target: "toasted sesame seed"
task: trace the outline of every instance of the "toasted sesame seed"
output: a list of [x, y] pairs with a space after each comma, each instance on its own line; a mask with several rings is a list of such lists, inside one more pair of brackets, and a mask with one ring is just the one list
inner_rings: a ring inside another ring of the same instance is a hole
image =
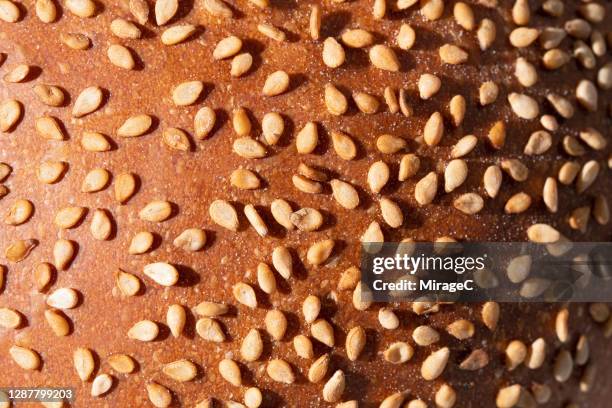
[[257, 329], [251, 329], [244, 338], [241, 345], [240, 352], [243, 359], [250, 362], [255, 361], [259, 359], [263, 350], [263, 342], [260, 334]]
[[309, 31], [310, 37], [314, 40], [318, 40], [320, 36], [320, 30], [322, 17], [321, 16], [321, 8], [316, 4], [311, 6], [311, 10], [309, 20]]
[[494, 22], [487, 18], [481, 20], [479, 27], [477, 31], [477, 36], [480, 48], [484, 51], [490, 48], [494, 42], [496, 38], [496, 27]]
[[444, 176], [445, 182], [445, 190], [448, 194], [463, 184], [467, 177], [468, 173], [468, 169], [467, 165], [465, 161], [461, 159], [455, 159], [449, 162], [445, 170]]
[[35, 127], [40, 136], [48, 140], [56, 140], [60, 141], [65, 139], [65, 137], [63, 129], [63, 125], [56, 118], [48, 116], [44, 116], [35, 119]]
[[324, 96], [325, 104], [327, 109], [330, 114], [338, 116], [343, 115], [347, 111], [348, 107], [348, 103], [347, 99], [341, 91], [337, 89], [334, 85], [330, 84], [326, 84], [324, 88]]
[[368, 31], [363, 29], [349, 29], [342, 33], [341, 38], [343, 43], [348, 46], [354, 48], [363, 48], [369, 46], [374, 42], [374, 38], [372, 34]]
[[308, 371], [308, 380], [312, 383], [317, 383], [323, 380], [323, 379], [327, 374], [329, 368], [330, 360], [330, 354], [324, 354], [315, 361], [310, 367]]
[[113, 222], [109, 214], [106, 210], [98, 209], [94, 211], [90, 227], [90, 231], [93, 237], [98, 240], [107, 240], [111, 236], [113, 227]]
[[167, 29], [163, 32], [161, 36], [161, 40], [162, 44], [167, 45], [174, 45], [179, 44], [186, 40], [196, 31], [196, 26], [189, 24], [185, 24], [181, 25], [176, 25]]
[[561, 383], [567, 381], [570, 377], [573, 371], [574, 363], [571, 354], [566, 350], [561, 350], [557, 355], [554, 363], [553, 370], [554, 379]]
[[580, 139], [586, 143], [590, 147], [594, 150], [603, 150], [607, 146], [607, 142], [603, 135], [600, 132], [593, 128], [587, 128], [579, 133]]
[[131, 70], [135, 68], [136, 64], [134, 58], [130, 49], [124, 46], [117, 44], [111, 44], [107, 50], [107, 55], [111, 63], [116, 66], [127, 70]]
[[293, 211], [290, 205], [285, 200], [281, 199], [275, 199], [271, 204], [270, 208], [272, 215], [276, 221], [286, 229], [289, 230], [293, 230], [294, 226], [290, 219], [290, 217]]
[[388, 86], [384, 88], [384, 96], [385, 102], [387, 105], [391, 113], [397, 113], [400, 109], [398, 100], [394, 89]]
[[594, 160], [590, 160], [583, 165], [580, 171], [577, 176], [576, 183], [576, 190], [579, 194], [583, 192], [593, 185], [599, 174], [601, 166], [598, 162]]
[[268, 234], [268, 228], [265, 222], [257, 210], [252, 204], [249, 204], [244, 206], [244, 213], [247, 219], [251, 225], [259, 235], [263, 237]]
[[527, 47], [533, 43], [539, 36], [539, 32], [536, 28], [520, 27], [515, 29], [511, 32], [509, 36], [509, 40], [512, 45], [517, 48], [522, 48]]
[[285, 41], [286, 35], [284, 31], [272, 25], [268, 24], [258, 24], [257, 29], [259, 32], [267, 37], [279, 42]]
[[110, 142], [108, 137], [100, 133], [94, 132], [83, 132], [81, 140], [81, 145], [83, 149], [89, 152], [105, 152], [111, 150], [112, 148], [111, 142]]
[[607, 199], [603, 194], [599, 194], [601, 195], [596, 196], [593, 205], [593, 216], [597, 223], [601, 225], [607, 225], [610, 220], [610, 212]]
[[372, 47], [369, 52], [369, 57], [371, 62], [375, 67], [380, 69], [394, 72], [399, 71], [400, 67], [399, 61], [395, 53], [391, 48], [381, 44], [377, 44]]
[[175, 381], [184, 382], [193, 380], [197, 374], [197, 367], [190, 361], [185, 359], [181, 359], [164, 365], [162, 369], [163, 373]]
[[196, 331], [200, 337], [205, 340], [213, 342], [220, 343], [225, 341], [226, 337], [220, 324], [217, 320], [208, 317], [204, 317], [199, 319], [196, 323]]
[[111, 388], [113, 384], [113, 377], [107, 374], [100, 374], [94, 378], [91, 388], [91, 395], [95, 397], [99, 397], [108, 392]]
[[415, 187], [415, 198], [418, 204], [422, 206], [429, 204], [433, 201], [437, 192], [438, 177], [435, 172], [430, 172], [424, 177], [418, 181]]
[[35, 4], [35, 9], [37, 17], [44, 23], [50, 23], [56, 20], [57, 16], [57, 8], [55, 4], [52, 0], [37, 0]]
[[157, 408], [165, 408], [169, 407], [172, 402], [172, 395], [170, 391], [165, 387], [161, 385], [154, 382], [151, 382], [146, 384], [147, 395], [151, 403]]
[[200, 81], [189, 81], [181, 83], [174, 88], [172, 92], [172, 100], [176, 106], [187, 106], [193, 104], [200, 96], [204, 88], [204, 84]]
[[263, 401], [263, 396], [261, 392], [258, 388], [254, 387], [250, 387], [245, 391], [244, 396], [244, 401], [245, 405], [249, 408], [259, 408]]
[[91, 113], [95, 111], [102, 105], [103, 99], [103, 92], [99, 87], [95, 86], [91, 86], [82, 90], [76, 99], [73, 108], [72, 112], [72, 116], [79, 118]]
[[329, 347], [333, 347], [335, 343], [333, 327], [332, 328], [331, 324], [324, 319], [318, 319], [312, 323], [311, 328], [310, 327], [312, 337]]
[[393, 154], [398, 152], [406, 147], [407, 143], [405, 139], [401, 137], [396, 136], [387, 134], [383, 134], [377, 138], [376, 143], [377, 149], [382, 153], [389, 154]]
[[560, 233], [555, 229], [549, 225], [545, 224], [532, 224], [527, 230], [527, 234], [530, 241], [538, 243], [554, 243], [560, 240]]
[[139, 39], [142, 34], [140, 29], [135, 24], [130, 21], [120, 18], [116, 18], [111, 22], [110, 27], [111, 32], [116, 36], [123, 39]]
[[185, 326], [187, 317], [186, 316], [186, 311], [184, 307], [178, 304], [173, 304], [168, 307], [166, 315], [166, 322], [172, 334], [175, 338], [180, 336]]
[[265, 96], [276, 96], [286, 92], [289, 89], [290, 81], [289, 75], [284, 71], [279, 70], [271, 74], [267, 77], [262, 91]]
[[336, 40], [332, 37], [328, 37], [323, 43], [323, 50], [322, 55], [323, 61], [325, 65], [331, 68], [336, 68], [342, 65], [345, 61], [345, 52], [341, 44]]
[[14, 362], [22, 368], [26, 370], [38, 370], [41, 364], [41, 359], [39, 354], [35, 351], [29, 348], [14, 345], [9, 348], [9, 353]]
[[[442, 17], [444, 9], [444, 0], [429, 0], [421, 2], [421, 7], [420, 11], [423, 16], [428, 20], [433, 21], [437, 20]], [[414, 0], [403, 0], [411, 2]]]
[[474, 14], [470, 6], [463, 2], [457, 2], [454, 6], [453, 13], [455, 20], [460, 26], [466, 30], [471, 31], [475, 28], [475, 23]]
[[480, 104], [484, 106], [494, 103], [497, 99], [499, 92], [499, 87], [495, 82], [491, 81], [487, 81], [482, 83], [479, 89], [479, 96]]
[[452, 387], [447, 384], [443, 384], [437, 391], [435, 395], [435, 402], [437, 406], [441, 408], [451, 408], [455, 405], [457, 397], [456, 393]]
[[439, 55], [443, 63], [455, 65], [464, 63], [468, 60], [468, 55], [466, 51], [455, 45], [449, 44], [445, 44], [439, 48]]
[[265, 318], [265, 322], [266, 330], [274, 340], [280, 341], [284, 336], [287, 330], [288, 323], [284, 313], [279, 310], [275, 309], [267, 312]]
[[528, 169], [522, 162], [517, 159], [509, 159], [501, 161], [501, 168], [505, 171], [515, 180], [521, 182], [527, 180], [529, 173]]
[[159, 329], [158, 325], [154, 322], [149, 320], [143, 320], [136, 323], [129, 329], [128, 334], [128, 338], [146, 342], [153, 341], [157, 337], [159, 333]]
[[37, 84], [32, 88], [34, 92], [41, 102], [48, 106], [59, 107], [64, 103], [65, 99], [64, 91], [60, 88], [56, 86], [44, 84]]
[[314, 357], [313, 345], [311, 340], [306, 336], [300, 334], [293, 338], [293, 346], [296, 353], [300, 358], [310, 359]]
[[232, 292], [236, 300], [240, 303], [252, 309], [257, 308], [257, 300], [256, 295], [254, 289], [250, 285], [243, 282], [239, 282], [232, 287]]
[[53, 248], [53, 252], [54, 264], [57, 269], [62, 270], [66, 270], [70, 265], [76, 253], [76, 245], [73, 241], [62, 239], [58, 239], [55, 243]]
[[49, 161], [41, 163], [37, 170], [37, 176], [38, 180], [44, 183], [49, 184], [57, 183], [65, 172], [67, 167], [67, 163], [56, 161]]
[[31, 251], [36, 247], [37, 243], [35, 240], [29, 239], [27, 240], [16, 240], [6, 247], [5, 252], [5, 256], [7, 260], [14, 263], [18, 263], [27, 258]]
[[323, 399], [327, 402], [338, 402], [341, 398], [346, 386], [345, 373], [341, 370], [337, 370], [330, 378], [326, 383], [323, 388]]
[[484, 350], [480, 349], [475, 349], [460, 363], [459, 367], [463, 370], [470, 371], [474, 371], [478, 370], [487, 366], [489, 362], [488, 354]]
[[527, 348], [524, 343], [518, 340], [512, 340], [508, 345], [505, 350], [506, 358], [506, 365], [508, 370], [511, 371], [513, 370], [521, 364], [522, 364], [527, 356]]
[[232, 204], [226, 201], [222, 200], [216, 200], [211, 203], [209, 210], [209, 214], [212, 220], [217, 224], [223, 227], [233, 231], [237, 230], [239, 226], [238, 215]]
[[54, 224], [58, 227], [63, 229], [67, 229], [75, 227], [82, 219], [86, 213], [86, 209], [82, 207], [74, 206], [70, 206], [60, 209], [56, 214], [54, 220]]
[[416, 40], [416, 34], [413, 28], [408, 24], [402, 24], [398, 32], [396, 39], [398, 47], [403, 50], [408, 50], [413, 47]]
[[509, 198], [505, 205], [504, 209], [507, 214], [514, 214], [521, 213], [525, 211], [530, 207], [532, 200], [530, 196], [524, 192], [520, 192], [515, 194]]
[[204, 7], [206, 11], [215, 16], [226, 18], [233, 18], [233, 11], [224, 1], [220, 0], [204, 0]]
[[262, 132], [265, 140], [269, 145], [273, 145], [277, 144], [277, 143], [284, 132], [285, 128], [283, 117], [279, 113], [275, 112], [270, 112], [265, 114], [262, 120]]
[[440, 79], [436, 75], [426, 73], [421, 75], [418, 82], [418, 87], [421, 99], [429, 99], [437, 93], [440, 89], [442, 83]]
[[[22, 315], [18, 312], [12, 309], [3, 307], [5, 308], [0, 308], [0, 326], [5, 328], [14, 329], [19, 327], [22, 323]], [[45, 315], [46, 317], [46, 312]]]
[[517, 384], [501, 388], [500, 388], [496, 397], [496, 406], [499, 408], [510, 408], [515, 407], [518, 402], [523, 391], [521, 385]]
[[126, 119], [122, 125], [117, 129], [117, 135], [123, 137], [135, 137], [140, 136], [148, 132], [152, 125], [152, 119], [150, 115], [144, 114], [140, 114], [138, 115], [132, 116]]
[[310, 232], [318, 230], [322, 226], [323, 222], [323, 216], [318, 210], [310, 208], [303, 208], [291, 214], [290, 219], [293, 225], [302, 231]]
[[122, 270], [118, 270], [116, 274], [116, 282], [118, 287], [124, 295], [129, 296], [135, 296], [140, 291], [141, 287], [141, 283], [139, 279], [135, 276]]
[[60, 33], [60, 40], [66, 45], [72, 49], [77, 50], [84, 50], [88, 49], [91, 45], [91, 40], [86, 35], [77, 33]]
[[423, 136], [425, 141], [427, 145], [431, 146], [435, 146], [439, 144], [441, 140], [444, 133], [444, 125], [442, 116], [440, 112], [434, 112], [429, 118], [426, 123], [423, 132]]
[[442, 373], [446, 367], [450, 353], [450, 350], [446, 347], [445, 347], [431, 353], [423, 362], [421, 368], [421, 374], [423, 378], [427, 381], [431, 381], [439, 377]]
[[267, 153], [265, 147], [258, 141], [248, 136], [244, 136], [234, 140], [233, 147], [233, 151], [240, 156], [244, 158], [251, 159], [257, 159], [261, 158], [266, 157]]
[[135, 369], [136, 365], [133, 359], [129, 355], [123, 354], [115, 354], [108, 357], [107, 361], [113, 370], [123, 374], [128, 374], [132, 373]]
[[154, 241], [154, 235], [147, 231], [141, 231], [134, 235], [130, 243], [129, 247], [128, 252], [133, 255], [145, 253], [150, 250], [153, 245]]
[[87, 193], [91, 193], [100, 191], [104, 189], [108, 184], [110, 180], [110, 172], [103, 168], [96, 168], [87, 173], [85, 177], [81, 186], [81, 191]]
[[227, 358], [220, 361], [218, 366], [219, 372], [224, 379], [231, 384], [238, 387], [242, 385], [242, 378], [240, 369], [237, 363], [233, 360]]
[[91, 376], [94, 370], [95, 366], [95, 362], [93, 354], [91, 350], [83, 347], [79, 347], [74, 350], [73, 355], [73, 364], [76, 371], [81, 381], [87, 381]]
[[[158, 26], [162, 26], [171, 20], [175, 15], [178, 10], [178, 0], [158, 0], [155, 2], [155, 6], [154, 10], [156, 23]], [[148, 13], [148, 7], [147, 9], [147, 15]]]
[[166, 220], [171, 217], [172, 213], [172, 205], [168, 201], [160, 200], [155, 200], [148, 203], [139, 211], [138, 215], [140, 219], [144, 221], [155, 222], [162, 222]]
[[29, 220], [32, 215], [34, 211], [34, 207], [32, 203], [28, 200], [23, 199], [19, 199], [14, 202], [9, 209], [7, 214], [4, 219], [4, 222], [9, 225], [17, 226], [22, 224]]
[[563, 343], [569, 342], [569, 328], [568, 324], [569, 316], [569, 310], [564, 308], [557, 313], [555, 323], [555, 331], [559, 340]]
[[352, 96], [354, 101], [358, 108], [362, 113], [371, 114], [376, 113], [379, 109], [380, 104], [376, 97], [371, 95], [364, 92], [354, 92]]
[[213, 52], [213, 57], [215, 60], [219, 60], [232, 57], [239, 53], [242, 47], [243, 43], [241, 39], [233, 35], [232, 35], [225, 38], [218, 42]]
[[538, 338], [532, 343], [530, 347], [526, 358], [525, 365], [530, 369], [534, 370], [540, 368], [543, 364], [545, 360], [546, 356], [546, 341], [542, 338]]
[[539, 114], [539, 107], [537, 101], [529, 96], [524, 94], [512, 93], [508, 96], [508, 100], [514, 113], [520, 118], [530, 120], [536, 118]]
[[291, 367], [286, 361], [279, 359], [274, 359], [269, 361], [266, 367], [266, 371], [269, 377], [273, 380], [280, 383], [288, 384], [292, 384], [295, 380], [295, 376]]
[[486, 302], [482, 309], [481, 315], [484, 323], [486, 327], [493, 331], [496, 329], [500, 314], [500, 308], [498, 303], [494, 302]]
[[293, 270], [293, 262], [291, 254], [287, 248], [283, 246], [279, 246], [273, 249], [272, 256], [272, 262], [274, 267], [277, 271], [284, 279], [288, 279], [292, 276]]
[[195, 252], [201, 250], [206, 244], [206, 232], [199, 228], [187, 228], [176, 237], [172, 243], [175, 247], [181, 248], [186, 251]]
[[93, 16], [96, 12], [96, 3], [92, 0], [67, 0], [65, 3], [65, 7], [73, 14], [79, 17], [84, 18], [88, 18]]
[[576, 88], [576, 98], [581, 105], [588, 111], [593, 112], [597, 110], [598, 102], [598, 93], [597, 89], [593, 83], [589, 80], [583, 79], [578, 84]]
[[394, 342], [384, 351], [383, 356], [385, 360], [393, 364], [401, 364], [410, 360], [414, 354], [414, 348], [407, 343], [403, 342]]
[[0, 130], [3, 132], [7, 132], [12, 130], [22, 116], [22, 104], [18, 101], [11, 99], [3, 101], [0, 105]]
[[165, 286], [172, 286], [178, 282], [179, 276], [178, 270], [172, 265], [168, 263], [164, 262], [156, 262], [145, 265], [143, 269], [143, 273], [148, 277], [160, 285]]

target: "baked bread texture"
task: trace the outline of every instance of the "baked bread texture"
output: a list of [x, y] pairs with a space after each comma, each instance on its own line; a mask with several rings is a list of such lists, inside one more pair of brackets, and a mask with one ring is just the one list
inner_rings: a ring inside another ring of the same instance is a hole
[[609, 407], [612, 396], [611, 348], [612, 322], [607, 304], [370, 304], [360, 299], [359, 267], [360, 241], [609, 241], [612, 236], [609, 219], [612, 105], [612, 4], [606, 0], [465, 0], [325, 0], [108, 0], [0, 0], [1, 71], [0, 128], [0, 387], [73, 387], [76, 401], [44, 406], [105, 407], [452, 407]]

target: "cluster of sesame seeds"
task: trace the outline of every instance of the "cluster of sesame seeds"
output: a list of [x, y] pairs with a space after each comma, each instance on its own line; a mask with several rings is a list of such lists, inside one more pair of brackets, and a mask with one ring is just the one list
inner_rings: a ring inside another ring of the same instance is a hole
[[[611, 167], [605, 123], [612, 110], [607, 99], [612, 76], [603, 24], [606, 8], [597, 2], [586, 2], [576, 9], [579, 16], [562, 22], [564, 2], [549, 0], [541, 5], [554, 27], [530, 27], [533, 12], [528, 1], [517, 0], [510, 9], [512, 29], [506, 33], [493, 19], [481, 18], [480, 5], [458, 1], [453, 7], [441, 0], [373, 1], [372, 16], [381, 21], [399, 12], [420, 14], [427, 23], [447, 15], [474, 44], [445, 42], [433, 50], [439, 66], [469, 66], [506, 39], [518, 52], [513, 73], [520, 87], [489, 78], [468, 94], [448, 94], [449, 78], [430, 66], [410, 85], [347, 90], [331, 73], [350, 68], [360, 54], [374, 72], [397, 76], [408, 71], [405, 62], [426, 34], [421, 26], [402, 23], [393, 35], [381, 36], [375, 29], [354, 27], [330, 37], [325, 23], [331, 8], [314, 5], [300, 19], [318, 51], [315, 56], [330, 72], [328, 81], [309, 83], [331, 120], [312, 117], [298, 123], [281, 111], [267, 111], [258, 123], [257, 107], [232, 103], [231, 110], [202, 105], [211, 86], [202, 79], [172, 79], [165, 95], [175, 112], [195, 106], [191, 129], [172, 125], [172, 114], [160, 121], [155, 112], [131, 112], [116, 129], [98, 129], [94, 118], [110, 106], [120, 89], [107, 89], [102, 80], [70, 93], [60, 84], [35, 83], [31, 91], [44, 106], [69, 110], [30, 118], [28, 98], [21, 98], [20, 89], [0, 102], [0, 130], [9, 137], [20, 134], [24, 119], [31, 120], [42, 143], [70, 143], [74, 136], [83, 152], [110, 156], [118, 146], [113, 135], [146, 145], [145, 136], [159, 137], [167, 155], [196, 154], [222, 126], [233, 131], [232, 151], [242, 164], [224, 176], [232, 187], [254, 195], [236, 195], [219, 186], [217, 198], [201, 205], [208, 209], [207, 224], [240, 235], [249, 227], [262, 240], [275, 235], [276, 224], [307, 239], [305, 248], [279, 245], [252, 265], [256, 272], [232, 283], [221, 304], [207, 299], [196, 305], [169, 304], [164, 324], [144, 314], [131, 321], [121, 340], [154, 343], [163, 340], [166, 325], [175, 339], [192, 328], [203, 341], [217, 344], [230, 343], [235, 351], [204, 368], [185, 357], [164, 363], [143, 385], [153, 406], [168, 407], [176, 398], [174, 384], [196, 380], [200, 371], [217, 371], [223, 380], [241, 391], [231, 393], [227, 406], [260, 407], [268, 392], [247, 380], [252, 369], [239, 360], [265, 363], [265, 376], [284, 386], [307, 380], [317, 385], [321, 400], [344, 407], [358, 407], [358, 401], [344, 401], [353, 380], [351, 366], [336, 365], [338, 355], [358, 363], [372, 341], [371, 327], [354, 322], [338, 331], [320, 296], [309, 295], [302, 301], [303, 324], [298, 335], [288, 330], [290, 313], [272, 307], [241, 339], [231, 332], [227, 320], [237, 307], [241, 318], [266, 307], [266, 298], [285, 295], [287, 285], [296, 285], [293, 268], [321, 268], [338, 261], [344, 243], [326, 230], [336, 214], [346, 212], [369, 216], [365, 230], [354, 232], [364, 242], [381, 242], [411, 219], [403, 198], [391, 192], [395, 179], [411, 187], [413, 207], [427, 211], [445, 201], [453, 217], [473, 217], [499, 206], [499, 216], [517, 217], [543, 202], [541, 209], [559, 215], [555, 226], [539, 220], [536, 212], [524, 227], [523, 237], [539, 243], [554, 243], [566, 238], [559, 232], [568, 228], [586, 235], [593, 220], [602, 227], [610, 223], [606, 192], [591, 195]], [[189, 217], [189, 207], [160, 197], [132, 204], [138, 195], [155, 193], [156, 186], [132, 171], [111, 171], [109, 161], [84, 171], [75, 191], [94, 196], [112, 187], [113, 198], [152, 230], [126, 232], [115, 209], [64, 202], [41, 202], [10, 188], [13, 166], [20, 172], [20, 158], [1, 156], [0, 197], [6, 205], [5, 224], [16, 229], [37, 222], [38, 212], [49, 206], [57, 235], [52, 244], [52, 264], [41, 255], [34, 269], [35, 290], [46, 293], [44, 318], [54, 335], [78, 337], [83, 328], [70, 312], [96, 294], [54, 284], [58, 271], [69, 271], [79, 251], [89, 252], [89, 239], [68, 234], [88, 223], [90, 236], [100, 242], [126, 238], [130, 256], [152, 254], [138, 275], [123, 270], [131, 265], [119, 265], [108, 277], [126, 298], [136, 296], [154, 286], [179, 287], [184, 269], [155, 251], [161, 240], [171, 242], [174, 250], [205, 255], [215, 237], [199, 226], [189, 226], [173, 237], [158, 232], [174, 217]], [[381, 407], [422, 408], [427, 401], [440, 407], [462, 406], [460, 390], [445, 374], [452, 363], [469, 372], [486, 368], [498, 352], [484, 345], [463, 356], [441, 342], [447, 336], [464, 344], [477, 335], [481, 323], [463, 318], [438, 326], [420, 325], [401, 341], [380, 344], [378, 360], [400, 365], [419, 359], [421, 379], [429, 381], [445, 378], [432, 392], [418, 395], [400, 389], [381, 400]], [[86, 53], [102, 47], [111, 69], [147, 72], [146, 47], [140, 43], [154, 31], [164, 47], [187, 46], [201, 35], [201, 27], [180, 16], [178, 0], [157, 0], [152, 8], [145, 0], [130, 0], [127, 13], [114, 14], [108, 32], [126, 43], [107, 43], [91, 33], [61, 32], [56, 39], [71, 50]], [[517, 371], [521, 365], [537, 371], [548, 360], [554, 381], [565, 382], [581, 366], [580, 391], [590, 390], [595, 375], [589, 359], [588, 337], [570, 331], [568, 309], [556, 315], [555, 334], [560, 345], [553, 356], [546, 352], [552, 345], [542, 338], [506, 341], [501, 352], [507, 372]], [[300, 89], [299, 75], [288, 66], [269, 66], [245, 44], [252, 39], [227, 33], [203, 59], [240, 80], [261, 69], [266, 72], [252, 92], [266, 104]], [[125, 375], [136, 371], [135, 357], [120, 352], [98, 357], [96, 351], [78, 346], [73, 353], [73, 366], [80, 381], [91, 382], [92, 397], [108, 398], [115, 382], [136, 381]], [[294, 144], [283, 140], [293, 138], [300, 163], [291, 175], [291, 202], [281, 198], [259, 203], [255, 192], [273, 186], [277, 180], [258, 165]], [[390, 306], [381, 308], [364, 299], [357, 267], [348, 267], [340, 277], [337, 290], [352, 292], [352, 307], [360, 314], [375, 313], [376, 330], [397, 331], [404, 315]], [[391, 115], [398, 121], [424, 117], [412, 140], [390, 131], [366, 136], [344, 128], [342, 117], [353, 115]], [[498, 407], [521, 406], [550, 399], [550, 385], [522, 383], [501, 386], [494, 401]], [[239, 6], [220, 0], [204, 0], [195, 6], [230, 26], [244, 8], [250, 15], [275, 6], [263, 0]], [[54, 160], [35, 163], [40, 189], [64, 182], [83, 162]], [[4, 255], [12, 267], [38, 254], [39, 239], [16, 236], [6, 243]], [[550, 72], [561, 71], [574, 62], [581, 77], [570, 93], [537, 88]], [[17, 365], [26, 370], [44, 370], [45, 352], [15, 343], [8, 352]], [[466, 117], [481, 108], [507, 109], [482, 133], [463, 127]], [[276, 344], [290, 340], [297, 356], [308, 361], [309, 370], [298, 370], [289, 356], [268, 357], [264, 350], [268, 338]], [[258, 22], [254, 26], [260, 40], [287, 45], [293, 41], [289, 28]], [[69, 0], [63, 5], [70, 14], [86, 20], [106, 11], [92, 0]], [[0, 19], [5, 23], [34, 24], [12, 0], [0, 0]], [[515, 135], [507, 130], [513, 120], [536, 126], [517, 154], [508, 151]], [[36, 68], [20, 62], [6, 69], [4, 83], [17, 85], [29, 82]], [[55, 1], [37, 0], [35, 17], [47, 25], [63, 18]], [[6, 307], [0, 309], [0, 325], [13, 330], [22, 329], [27, 313]], [[592, 319], [602, 326], [606, 338], [612, 335], [608, 306], [594, 303], [589, 309]], [[483, 306], [480, 320], [491, 332], [497, 329], [501, 306], [490, 302]], [[476, 153], [490, 148], [497, 153], [481, 175], [482, 189], [470, 181], [478, 168]], [[411, 309], [418, 317], [441, 313], [451, 306], [415, 302]], [[538, 171], [538, 156], [566, 160], [556, 174]], [[523, 259], [508, 267], [509, 280], [523, 282], [530, 271]], [[360, 177], [350, 171], [352, 162], [369, 161], [369, 146], [380, 154]], [[453, 152], [437, 167], [430, 167], [430, 153], [451, 144]], [[559, 194], [589, 198], [578, 207], [569, 209], [559, 203]], [[599, 118], [578, 129], [572, 127], [574, 115]], [[315, 155], [323, 151], [340, 160], [313, 164]], [[306, 202], [304, 194], [326, 197], [320, 208]], [[91, 119], [91, 128], [73, 136], [72, 127]], [[95, 365], [101, 357], [117, 375], [105, 373]], [[428, 102], [439, 102], [439, 108], [423, 112]], [[212, 406], [213, 400], [205, 397], [198, 407]], [[544, 156], [559, 148], [559, 157]], [[191, 322], [189, 308], [199, 317]], [[138, 366], [151, 363], [138, 357]], [[503, 190], [518, 188], [509, 196]], [[531, 184], [542, 186], [539, 194]], [[376, 143], [363, 143], [370, 136]]]

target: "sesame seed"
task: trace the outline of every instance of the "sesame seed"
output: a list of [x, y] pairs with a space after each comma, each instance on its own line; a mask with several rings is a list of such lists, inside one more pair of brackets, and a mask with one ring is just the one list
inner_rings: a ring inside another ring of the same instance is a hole
[[336, 68], [342, 65], [345, 61], [345, 52], [341, 44], [332, 37], [328, 37], [323, 43], [323, 50], [322, 55], [323, 61], [325, 65], [331, 68]]
[[241, 345], [240, 352], [243, 359], [250, 362], [258, 360], [261, 355], [263, 351], [263, 342], [260, 335], [259, 331], [255, 329], [251, 329], [244, 338]]
[[289, 88], [290, 80], [289, 75], [284, 71], [276, 71], [267, 77], [262, 91], [265, 96], [276, 96], [286, 92]]
[[292, 384], [295, 380], [295, 376], [291, 367], [286, 361], [279, 359], [274, 359], [269, 361], [266, 367], [266, 371], [269, 377], [273, 380], [280, 383], [287, 384]]
[[224, 379], [231, 384], [237, 387], [242, 385], [242, 378], [239, 366], [236, 362], [230, 359], [224, 359], [220, 361], [218, 366], [219, 372]]
[[399, 71], [400, 67], [399, 61], [396, 55], [392, 49], [384, 45], [377, 44], [372, 47], [369, 52], [369, 57], [371, 62], [375, 67], [383, 70], [390, 71], [394, 72]]
[[81, 381], [87, 381], [93, 373], [95, 366], [95, 362], [93, 354], [91, 350], [83, 347], [79, 347], [74, 350], [73, 355], [73, 364], [76, 371]]
[[157, 408], [165, 408], [169, 407], [172, 401], [172, 395], [170, 391], [165, 387], [161, 385], [154, 382], [151, 382], [146, 384], [147, 395], [151, 403]]
[[421, 368], [421, 375], [426, 381], [430, 381], [434, 380], [440, 376], [446, 367], [450, 353], [450, 350], [446, 347], [445, 347], [431, 353], [423, 362]]
[[342, 370], [337, 370], [330, 378], [326, 383], [323, 388], [323, 399], [327, 402], [338, 402], [341, 398], [346, 386], [346, 381], [344, 373]]

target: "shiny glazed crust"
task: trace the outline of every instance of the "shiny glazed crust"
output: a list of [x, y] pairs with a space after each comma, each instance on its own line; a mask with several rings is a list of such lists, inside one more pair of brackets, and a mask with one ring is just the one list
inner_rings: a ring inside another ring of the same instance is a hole
[[[612, 237], [609, 220], [612, 63], [612, 8], [609, 1], [404, 1], [366, 0], [316, 2], [283, 0], [179, 0], [175, 13], [172, 0], [108, 2], [33, 0], [16, 3], [0, 0], [1, 103], [0, 167], [0, 269], [2, 273], [0, 327], [0, 386], [72, 386], [78, 394], [74, 407], [239, 406], [261, 391], [264, 406], [315, 407], [323, 406], [420, 408], [411, 400], [420, 399], [429, 406], [458, 407], [605, 407], [610, 399], [610, 342], [612, 322], [606, 305], [475, 304], [471, 305], [361, 304], [353, 268], [359, 264], [359, 240], [558, 241], [608, 241]], [[241, 354], [241, 344], [253, 329], [262, 337], [262, 352], [251, 362]], [[430, 326], [440, 335], [434, 344], [421, 346], [415, 341], [418, 326]], [[133, 238], [146, 230], [153, 242], [141, 255], [130, 249]], [[309, 373], [314, 362], [328, 354], [330, 366], [315, 383]], [[389, 363], [388, 348], [397, 343], [411, 358], [400, 364]], [[121, 353], [136, 362], [132, 373], [122, 373], [111, 362]], [[529, 368], [539, 338], [547, 344], [543, 363]], [[276, 126], [279, 113], [283, 124], [278, 140], [264, 123]], [[132, 117], [136, 132], [128, 138], [123, 123]], [[241, 381], [232, 373], [224, 359], [236, 361]], [[465, 100], [466, 114], [458, 114], [458, 94]], [[434, 378], [424, 379], [431, 367], [444, 369]], [[289, 204], [293, 217], [274, 209]], [[321, 312], [305, 314], [303, 304], [307, 303]], [[448, 348], [448, 361], [434, 353]], [[125, 282], [140, 285], [133, 295]], [[302, 358], [293, 343], [299, 338]]]

